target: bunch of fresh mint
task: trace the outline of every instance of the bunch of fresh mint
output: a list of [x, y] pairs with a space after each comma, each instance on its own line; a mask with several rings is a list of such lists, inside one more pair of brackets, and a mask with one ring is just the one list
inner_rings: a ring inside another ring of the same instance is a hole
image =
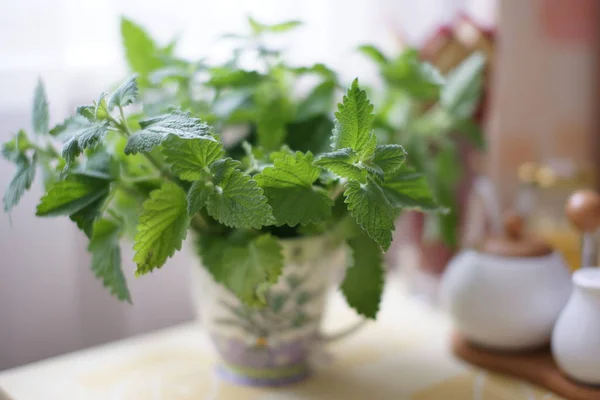
[[444, 76], [432, 66], [420, 60], [418, 52], [413, 49], [406, 50], [395, 57], [389, 57], [373, 45], [364, 45], [358, 49], [377, 64], [385, 84], [376, 111], [375, 129], [382, 141], [388, 143], [402, 142], [407, 150], [409, 163], [425, 174], [435, 196], [442, 205], [448, 208], [448, 213], [427, 215], [426, 235], [431, 238], [441, 238], [448, 246], [455, 247], [458, 243], [458, 184], [463, 175], [465, 160], [461, 159], [456, 135], [461, 135], [479, 150], [484, 148], [484, 135], [474, 116], [480, 105], [483, 83], [485, 59], [481, 53], [473, 54]]
[[[295, 21], [268, 26], [249, 19], [251, 34], [228, 38], [239, 42], [228, 61], [212, 65], [209, 60], [187, 61], [174, 56], [175, 42], [160, 47], [142, 28], [124, 18], [121, 25], [126, 57], [134, 74], [109, 95], [101, 94], [94, 103], [76, 108], [76, 114], [50, 130], [46, 96], [41, 82], [35, 89], [32, 136], [22, 130], [3, 146], [3, 155], [18, 166], [4, 198], [5, 211], [10, 212], [33, 182], [37, 169], [42, 170], [46, 192], [36, 209], [39, 216], [68, 216], [88, 236], [93, 272], [115, 296], [122, 300], [132, 301], [121, 266], [120, 242], [126, 236], [134, 239], [136, 275], [142, 275], [162, 266], [181, 246], [189, 229], [193, 229], [202, 263], [214, 277], [247, 304], [258, 306], [264, 303], [266, 290], [277, 281], [284, 266], [280, 238], [314, 235], [333, 235], [348, 247], [347, 272], [341, 288], [349, 304], [366, 317], [375, 318], [384, 282], [383, 252], [389, 248], [396, 218], [402, 209], [438, 210], [425, 178], [405, 163], [406, 154], [402, 145], [379, 144], [372, 124], [377, 120], [366, 94], [354, 80], [334, 115], [332, 110], [341, 88], [335, 73], [321, 64], [305, 67], [288, 66], [279, 51], [267, 46], [267, 36], [299, 26]], [[262, 68], [243, 69], [242, 58], [254, 53]], [[311, 90], [303, 95], [297, 92], [300, 79], [312, 80]]]
[[[355, 79], [336, 111], [330, 151], [320, 154], [294, 149], [290, 146], [244, 145], [247, 153], [237, 160], [223, 144], [221, 137], [206, 124], [189, 113], [176, 110], [141, 120], [139, 112], [128, 116], [124, 109], [137, 106], [138, 86], [133, 76], [108, 96], [103, 94], [92, 104], [78, 107], [75, 115], [50, 130], [47, 102], [41, 82], [36, 89], [33, 112], [33, 136], [20, 131], [2, 147], [4, 156], [16, 164], [17, 171], [4, 197], [5, 211], [9, 212], [33, 182], [37, 167], [43, 168], [46, 192], [37, 206], [37, 216], [69, 216], [89, 238], [88, 250], [92, 256], [92, 270], [119, 299], [131, 301], [121, 266], [120, 239], [128, 232], [134, 232], [136, 274], [142, 275], [162, 266], [180, 248], [190, 227], [198, 233], [202, 262], [218, 282], [222, 283], [246, 303], [257, 306], [264, 302], [265, 291], [278, 280], [284, 264], [278, 236], [334, 233], [347, 243], [350, 250], [348, 270], [341, 288], [350, 305], [363, 315], [374, 318], [377, 312], [383, 284], [382, 252], [390, 246], [395, 217], [404, 208], [437, 209], [424, 178], [405, 165], [405, 150], [397, 144], [378, 145], [372, 127], [373, 107]], [[265, 136], [267, 143], [272, 143], [273, 137]], [[55, 150], [61, 141], [62, 151]]]

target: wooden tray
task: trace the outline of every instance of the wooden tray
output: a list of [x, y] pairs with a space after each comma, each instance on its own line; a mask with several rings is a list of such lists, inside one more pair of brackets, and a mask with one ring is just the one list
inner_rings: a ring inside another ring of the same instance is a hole
[[452, 341], [452, 349], [455, 355], [465, 361], [482, 368], [512, 376], [529, 382], [545, 388], [569, 400], [600, 400], [600, 387], [592, 387], [579, 384], [567, 378], [560, 372], [551, 355], [549, 348], [533, 352], [521, 353], [506, 353], [490, 351], [473, 345], [458, 334], [454, 334]]

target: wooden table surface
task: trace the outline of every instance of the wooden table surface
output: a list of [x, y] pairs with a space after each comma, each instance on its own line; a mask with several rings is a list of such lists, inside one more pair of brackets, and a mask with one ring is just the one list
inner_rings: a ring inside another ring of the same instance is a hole
[[[315, 351], [315, 374], [310, 379], [295, 385], [273, 389], [254, 388], [233, 385], [218, 378], [213, 370], [218, 358], [200, 325], [191, 323], [43, 361], [0, 373], [0, 400], [65, 400], [69, 399], [104, 400], [174, 400], [195, 399], [217, 400], [331, 399], [358, 400], [369, 399], [460, 400], [550, 400], [558, 397], [523, 382], [472, 368], [453, 357], [449, 350], [450, 324], [446, 316], [432, 307], [407, 296], [400, 282], [388, 283], [378, 322], [371, 322], [353, 336], [329, 345], [327, 350]], [[325, 331], [332, 331], [358, 318], [345, 305], [340, 295], [334, 292], [325, 317]]]

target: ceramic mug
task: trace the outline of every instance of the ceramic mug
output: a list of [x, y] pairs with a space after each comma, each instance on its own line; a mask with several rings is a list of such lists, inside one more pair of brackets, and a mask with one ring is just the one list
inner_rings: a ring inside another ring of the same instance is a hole
[[344, 250], [338, 243], [325, 235], [281, 240], [285, 262], [284, 269], [277, 283], [266, 294], [267, 305], [263, 308], [252, 308], [242, 303], [225, 287], [215, 282], [205, 268], [194, 268], [194, 279], [197, 309], [202, 323], [208, 332], [222, 359], [217, 371], [224, 378], [237, 383], [253, 385], [279, 385], [291, 383], [304, 379], [309, 375], [309, 356], [325, 342], [342, 338], [357, 330], [364, 323], [364, 319], [332, 336], [323, 335], [319, 330], [328, 292], [331, 285], [344, 272]]

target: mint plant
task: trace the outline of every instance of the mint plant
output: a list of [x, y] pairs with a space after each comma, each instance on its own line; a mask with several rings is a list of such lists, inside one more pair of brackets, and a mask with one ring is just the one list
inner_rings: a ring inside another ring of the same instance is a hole
[[476, 52], [443, 77], [433, 66], [419, 60], [418, 51], [409, 49], [394, 57], [388, 57], [372, 45], [360, 46], [359, 51], [377, 64], [381, 76], [385, 83], [376, 112], [375, 127], [382, 141], [394, 143], [400, 141], [405, 145], [408, 153], [408, 162], [423, 172], [440, 204], [448, 208], [449, 212], [428, 215], [428, 235], [441, 238], [449, 247], [456, 247], [458, 243], [457, 185], [461, 178], [463, 161], [458, 151], [456, 135], [461, 135], [477, 148], [484, 149], [483, 131], [473, 117], [479, 106], [482, 91], [485, 60], [482, 54]]
[[[283, 143], [296, 150], [320, 153], [329, 149], [329, 134], [333, 127], [332, 112], [335, 106], [335, 100], [344, 90], [335, 72], [321, 63], [305, 66], [292, 65], [285, 59], [283, 51], [271, 45], [270, 39], [274, 36], [285, 34], [302, 25], [296, 20], [268, 26], [249, 17], [246, 34], [229, 34], [220, 39], [232, 48], [231, 56], [220, 63], [211, 63], [207, 57], [189, 60], [173, 56], [175, 41], [165, 47], [157, 43], [142, 27], [127, 19], [122, 19], [121, 28], [126, 58], [133, 73], [137, 73], [141, 99], [148, 115], [160, 115], [174, 105], [199, 117], [227, 136], [226, 146], [240, 158], [245, 153], [244, 142], [270, 150], [278, 149]], [[233, 127], [243, 135], [227, 135], [228, 130]], [[139, 41], [147, 44], [143, 46], [134, 45]]]
[[[269, 288], [277, 281], [285, 264], [279, 238], [331, 234], [348, 247], [347, 270], [341, 289], [349, 305], [368, 318], [376, 318], [382, 291], [384, 276], [382, 253], [390, 247], [394, 220], [403, 209], [438, 210], [424, 176], [405, 164], [406, 154], [402, 146], [395, 144], [378, 144], [373, 128], [373, 107], [356, 79], [341, 100], [332, 120], [314, 91], [297, 105], [280, 76], [301, 73], [272, 60], [257, 85], [247, 83], [248, 76], [260, 74], [229, 67], [210, 72], [208, 84], [211, 101], [186, 95], [169, 103], [143, 102], [155, 89], [164, 94], [169, 89], [152, 87], [153, 74], [168, 66], [172, 51], [149, 42], [135, 25], [125, 20], [122, 27], [136, 35], [154, 54], [128, 54], [128, 60], [140, 70], [108, 95], [103, 93], [89, 105], [77, 107], [75, 115], [50, 129], [46, 94], [40, 82], [34, 94], [33, 135], [21, 130], [3, 146], [3, 156], [14, 163], [18, 169], [4, 196], [5, 212], [10, 212], [33, 182], [38, 168], [44, 172], [45, 193], [37, 207], [36, 216], [68, 216], [89, 239], [92, 271], [117, 298], [132, 302], [123, 271], [120, 248], [125, 237], [133, 239], [135, 275], [143, 275], [163, 266], [182, 245], [191, 229], [202, 263], [212, 276], [250, 307], [264, 307]], [[241, 93], [235, 84], [242, 75], [249, 108], [234, 108], [250, 128], [242, 137], [227, 138], [223, 131], [234, 118], [231, 113], [216, 117], [214, 113], [221, 95]], [[299, 130], [301, 108], [317, 111], [317, 119], [331, 122], [329, 131], [313, 121]], [[250, 20], [254, 38], [262, 33], [290, 29], [296, 22], [269, 26]], [[335, 78], [325, 66], [313, 66], [310, 71], [326, 72], [326, 83]], [[263, 49], [268, 60], [276, 55]], [[215, 124], [210, 126], [201, 116]]]

